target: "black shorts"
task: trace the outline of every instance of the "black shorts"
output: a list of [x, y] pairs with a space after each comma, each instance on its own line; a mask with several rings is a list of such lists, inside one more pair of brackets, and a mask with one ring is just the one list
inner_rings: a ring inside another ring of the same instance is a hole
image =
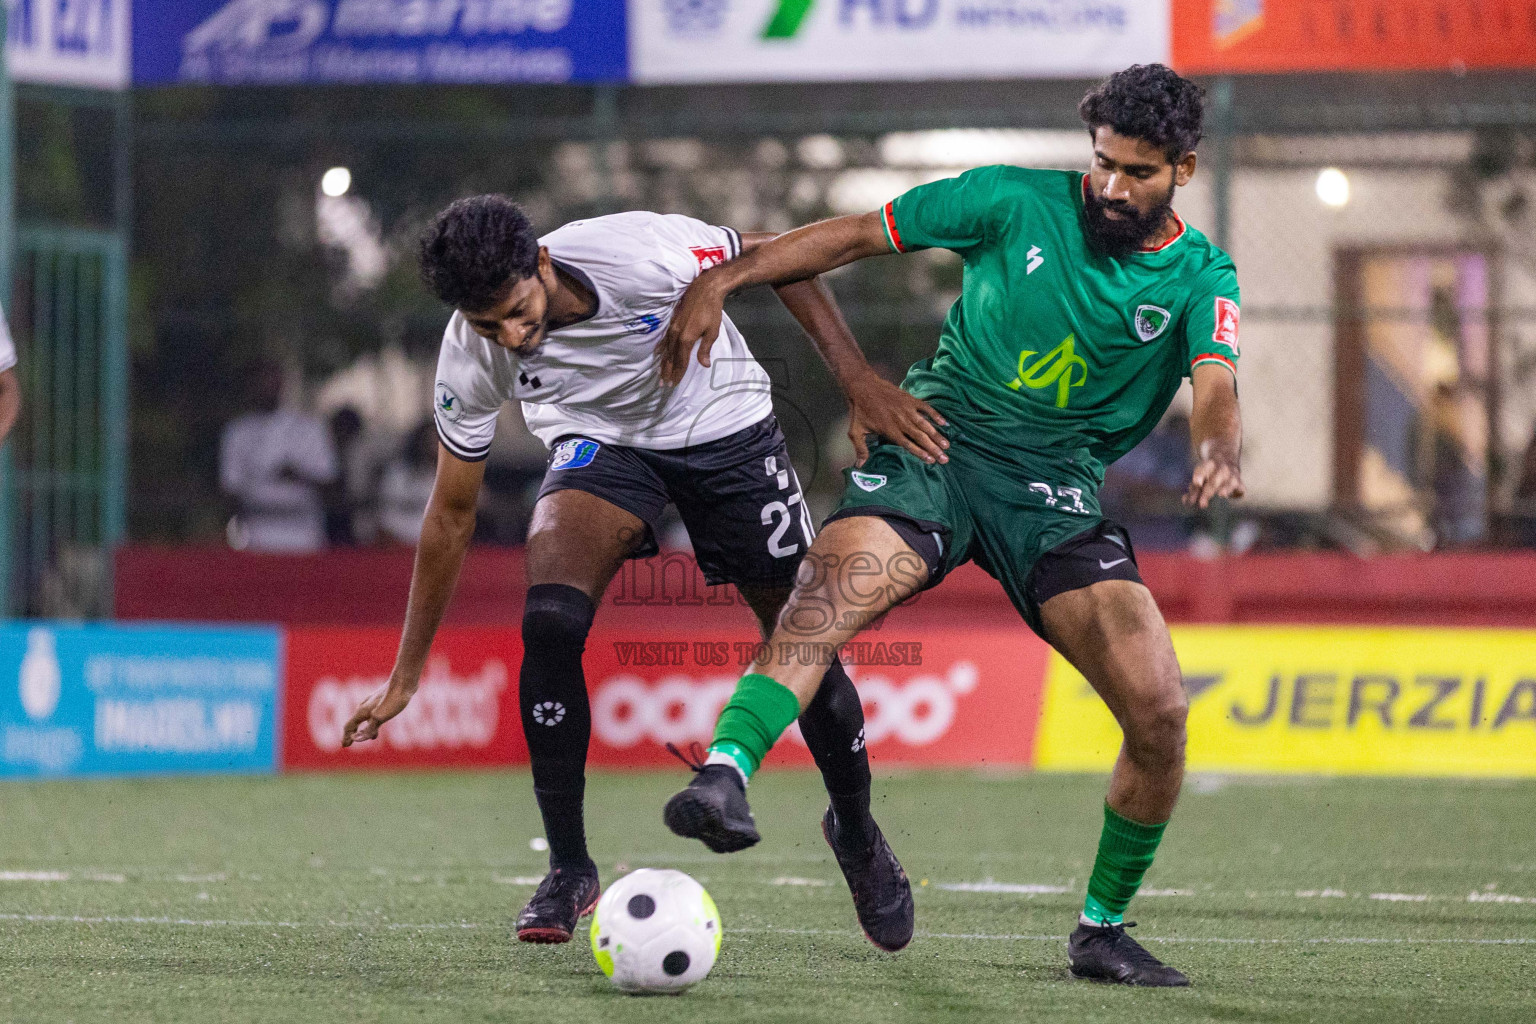
[[[1057, 595], [1108, 580], [1120, 580], [1143, 583], [1129, 534], [1123, 527], [1109, 519], [1101, 519], [1097, 524], [1048, 550], [1040, 557], [1026, 580], [1023, 600], [1015, 605], [1035, 634], [1047, 639], [1040, 614], [1041, 606]], [[879, 515], [924, 560], [929, 573], [924, 590], [937, 585], [945, 575], [944, 541], [934, 524], [918, 522], [898, 512]], [[848, 516], [833, 515], [829, 520]]]
[[552, 446], [538, 497], [569, 488], [592, 494], [641, 518], [646, 531], [629, 557], [643, 559], [659, 552], [654, 530], [668, 502], [675, 504], [692, 542], [699, 567], [710, 585], [729, 583], [758, 587], [790, 586], [815, 534], [777, 419], [771, 415], [744, 429], [708, 443], [672, 450], [654, 450], [602, 443], [575, 434], [558, 439]]

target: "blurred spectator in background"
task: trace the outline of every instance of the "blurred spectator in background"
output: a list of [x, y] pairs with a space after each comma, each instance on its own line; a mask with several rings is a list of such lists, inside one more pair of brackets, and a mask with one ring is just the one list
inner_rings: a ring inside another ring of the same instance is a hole
[[438, 438], [433, 420], [426, 420], [408, 434], [398, 455], [383, 467], [378, 493], [378, 512], [380, 539], [415, 546], [419, 541], [424, 515], [433, 487], [438, 449]]
[[1432, 441], [1431, 462], [1431, 483], [1434, 503], [1431, 520], [1438, 548], [1465, 546], [1482, 540], [1485, 534], [1486, 484], [1482, 476], [1469, 465], [1465, 437], [1463, 404], [1459, 392], [1451, 385], [1442, 383], [1435, 388], [1429, 411]]
[[357, 515], [368, 496], [367, 480], [357, 477], [368, 477], [367, 468], [358, 466], [359, 442], [364, 430], [361, 415], [351, 406], [343, 406], [329, 417], [330, 434], [337, 458], [338, 472], [336, 479], [324, 489], [322, 496], [325, 512], [325, 530], [328, 543], [334, 546], [352, 545], [359, 542]]
[[220, 452], [220, 481], [222, 490], [236, 502], [237, 511], [228, 528], [231, 546], [266, 552], [311, 552], [325, 547], [326, 527], [321, 492], [338, 477], [337, 455], [329, 428], [319, 417], [301, 411], [281, 408], [283, 374], [281, 368], [270, 361], [257, 364], [251, 380], [254, 411], [239, 416], [224, 428]]
[[1536, 548], [1536, 428], [1533, 433], [1524, 454], [1514, 495], [1513, 524], [1513, 542], [1519, 546]]
[[1190, 423], [1186, 413], [1175, 411], [1165, 416], [1156, 429], [1137, 446], [1108, 469], [1099, 496], [1102, 511], [1127, 529], [1136, 547], [1145, 550], [1178, 550], [1187, 546], [1192, 536], [1192, 523], [1180, 504], [1193, 470], [1190, 448]]
[[0, 444], [8, 437], [17, 419], [20, 409], [20, 394], [19, 383], [15, 368], [17, 361], [16, 351], [5, 320], [4, 311], [0, 308]]

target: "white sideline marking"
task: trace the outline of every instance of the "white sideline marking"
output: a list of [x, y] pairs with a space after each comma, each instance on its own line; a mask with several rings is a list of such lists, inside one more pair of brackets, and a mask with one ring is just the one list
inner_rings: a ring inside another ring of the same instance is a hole
[[1348, 894], [1341, 890], [1328, 888], [1320, 890], [1299, 890], [1294, 894], [1299, 898], [1346, 898]]
[[1197, 894], [1192, 890], [1184, 889], [1149, 889], [1138, 890], [1137, 895], [1141, 896], [1158, 897], [1175, 897], [1192, 896]]
[[543, 876], [515, 876], [509, 877], [505, 876], [493, 875], [491, 880], [495, 883], [522, 886], [538, 886], [543, 880]]
[[1508, 903], [1519, 904], [1536, 903], [1536, 897], [1524, 897], [1501, 893], [1483, 892], [1473, 892], [1468, 895], [1467, 901], [1474, 903]]
[[[1450, 938], [1359, 937], [1269, 938], [1231, 937], [1167, 937], [1139, 935], [1140, 940], [1170, 944], [1218, 944], [1241, 945], [1286, 944], [1397, 944], [1410, 945], [1433, 944], [1460, 945], [1536, 945], [1536, 938], [1476, 939]], [[1042, 934], [932, 933], [917, 931], [917, 938], [996, 942], [1027, 941], [1065, 942], [1070, 937], [1065, 934], [1054, 935]], [[841, 936], [856, 937], [855, 933], [834, 929], [784, 929], [768, 927], [730, 929], [738, 933], [760, 933]]]
[[0, 871], [0, 881], [14, 882], [35, 881], [53, 882], [58, 881], [67, 881], [70, 877], [68, 873], [53, 871]]
[[811, 887], [826, 887], [832, 885], [827, 880], [795, 876], [778, 876], [767, 883], [776, 886]]
[[1427, 894], [1381, 893], [1371, 893], [1368, 898], [1374, 900], [1393, 902], [1427, 902], [1431, 897]]
[[978, 882], [940, 883], [933, 887], [945, 891], [988, 893], [1002, 893], [1032, 895], [1051, 895], [1068, 894], [1073, 891], [1069, 886], [1034, 884], [1001, 883], [989, 879]]
[[[209, 928], [330, 928], [346, 930], [500, 930], [505, 925], [473, 922], [433, 922], [309, 921], [210, 919], [135, 916], [106, 916], [23, 914], [0, 914], [0, 921], [43, 924], [122, 924]], [[1161, 937], [1148, 935], [1139, 937], [1148, 941], [1172, 944], [1213, 944], [1246, 945], [1282, 944], [1503, 945], [1536, 945], [1536, 938], [1473, 939], [1459, 938], [1353, 937], [1273, 938], [1225, 937]], [[970, 941], [1039, 941], [1064, 942], [1068, 935], [996, 933], [939, 933], [917, 932], [918, 938]], [[738, 934], [772, 934], [858, 937], [854, 931], [835, 929], [797, 929], [764, 927], [730, 929]]]
[[469, 922], [446, 923], [358, 922], [328, 920], [303, 922], [274, 920], [202, 919], [138, 916], [102, 916], [26, 914], [0, 914], [0, 921], [47, 924], [126, 924], [213, 928], [333, 928], [349, 930], [468, 930], [500, 926]]

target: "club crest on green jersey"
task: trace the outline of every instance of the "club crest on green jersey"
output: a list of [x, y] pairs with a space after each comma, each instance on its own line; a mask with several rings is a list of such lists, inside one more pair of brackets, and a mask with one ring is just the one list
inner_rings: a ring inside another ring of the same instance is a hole
[[1057, 390], [1055, 403], [1057, 408], [1066, 408], [1072, 388], [1081, 386], [1086, 383], [1088, 375], [1086, 360], [1075, 354], [1075, 334], [1070, 334], [1060, 345], [1025, 366], [1029, 358], [1038, 354], [1033, 350], [1020, 351], [1017, 377], [1006, 385], [1016, 391], [1023, 387], [1038, 390], [1055, 385]]
[[1145, 304], [1138, 307], [1134, 316], [1134, 327], [1139, 338], [1144, 342], [1149, 342], [1163, 333], [1172, 319], [1169, 311], [1159, 306]]
[[853, 469], [850, 474], [854, 483], [863, 490], [867, 492], [875, 491], [886, 484], [888, 479], [886, 475], [864, 473]]

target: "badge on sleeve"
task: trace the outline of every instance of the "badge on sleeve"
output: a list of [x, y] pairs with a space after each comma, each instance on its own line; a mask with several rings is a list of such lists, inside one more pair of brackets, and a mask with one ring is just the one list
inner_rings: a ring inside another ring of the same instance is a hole
[[1213, 336], [1213, 341], [1230, 347], [1235, 354], [1240, 354], [1238, 339], [1240, 312], [1239, 305], [1228, 298], [1217, 296], [1215, 300], [1215, 330]]
[[446, 383], [439, 380], [436, 384], [434, 402], [437, 415], [448, 422], [457, 423], [463, 418], [464, 410], [462, 401], [452, 388]]

